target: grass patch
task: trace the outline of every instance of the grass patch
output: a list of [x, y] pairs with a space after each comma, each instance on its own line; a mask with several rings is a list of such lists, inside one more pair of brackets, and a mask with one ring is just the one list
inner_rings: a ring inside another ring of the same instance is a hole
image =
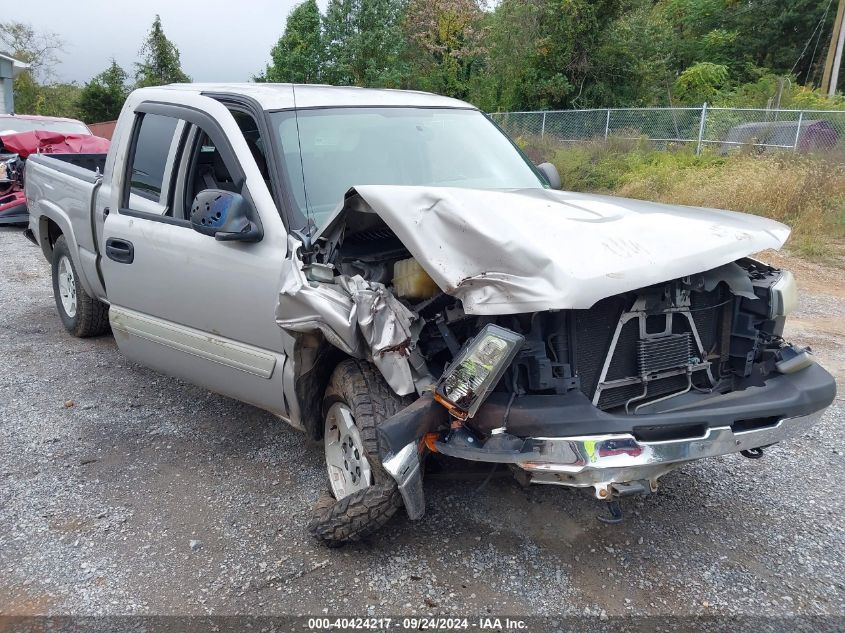
[[845, 157], [840, 154], [800, 154], [780, 152], [761, 155], [750, 151], [736, 151], [727, 156], [708, 151], [699, 156], [686, 147], [655, 149], [645, 140], [613, 139], [562, 145], [521, 139], [524, 150], [535, 161], [548, 160], [558, 166], [565, 190], [590, 191], [661, 202], [734, 210], [768, 217], [789, 225], [793, 231], [788, 244], [790, 249], [810, 259], [831, 259], [845, 241]]

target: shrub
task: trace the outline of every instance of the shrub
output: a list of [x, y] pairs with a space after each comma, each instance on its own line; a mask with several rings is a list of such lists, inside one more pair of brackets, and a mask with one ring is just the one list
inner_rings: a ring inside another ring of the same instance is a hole
[[765, 216], [788, 224], [794, 229], [788, 246], [810, 258], [826, 258], [834, 246], [845, 240], [845, 166], [832, 155], [779, 153], [760, 155], [749, 152], [736, 152], [726, 157], [708, 151], [697, 157], [689, 148], [662, 150], [651, 149], [648, 144], [610, 141], [607, 145], [603, 141], [574, 144], [554, 149], [553, 161], [560, 171], [564, 188], [579, 191], [592, 191], [654, 201], [734, 210]]

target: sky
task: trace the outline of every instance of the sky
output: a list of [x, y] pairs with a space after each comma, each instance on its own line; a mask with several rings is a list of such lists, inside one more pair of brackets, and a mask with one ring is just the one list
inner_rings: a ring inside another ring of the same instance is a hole
[[[179, 48], [183, 70], [195, 81], [216, 81], [225, 82], [248, 81], [266, 66], [271, 48], [283, 32], [286, 17], [298, 0], [141, 0], [28, 0], [4, 3], [0, 19], [30, 23], [37, 31], [58, 33], [66, 42], [61, 64], [56, 69], [57, 80], [84, 83], [107, 67], [112, 56], [132, 76], [139, 50], [156, 14], [161, 16], [165, 34]], [[322, 10], [328, 0], [318, 1]]]

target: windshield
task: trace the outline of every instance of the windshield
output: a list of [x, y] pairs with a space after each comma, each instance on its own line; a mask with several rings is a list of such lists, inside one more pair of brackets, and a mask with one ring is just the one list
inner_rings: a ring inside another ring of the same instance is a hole
[[543, 184], [532, 168], [501, 131], [478, 111], [452, 109], [387, 108], [331, 108], [298, 111], [299, 143], [297, 139], [297, 120], [292, 111], [278, 112], [272, 115], [287, 172], [299, 210], [306, 215], [303, 175], [308, 199], [308, 212], [319, 227], [343, 199], [344, 194], [353, 186], [378, 184], [391, 185], [414, 185], [493, 189], [542, 188]]
[[42, 131], [57, 132], [63, 134], [72, 134], [91, 135], [90, 130], [82, 123], [78, 121], [71, 121], [31, 119], [12, 117], [0, 117], [0, 134], [40, 130]]

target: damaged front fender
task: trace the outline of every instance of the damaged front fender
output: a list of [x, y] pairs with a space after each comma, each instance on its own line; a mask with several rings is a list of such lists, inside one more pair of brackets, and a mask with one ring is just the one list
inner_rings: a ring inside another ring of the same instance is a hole
[[399, 395], [407, 395], [416, 391], [408, 357], [408, 349], [412, 342], [412, 326], [418, 317], [394, 297], [383, 284], [368, 281], [359, 276], [338, 276], [333, 283], [312, 281], [306, 277], [301, 260], [295, 256], [285, 261], [279, 298], [276, 310], [276, 323], [290, 333], [308, 333], [321, 332], [330, 343], [350, 356], [370, 361], [378, 368], [391, 388]]

